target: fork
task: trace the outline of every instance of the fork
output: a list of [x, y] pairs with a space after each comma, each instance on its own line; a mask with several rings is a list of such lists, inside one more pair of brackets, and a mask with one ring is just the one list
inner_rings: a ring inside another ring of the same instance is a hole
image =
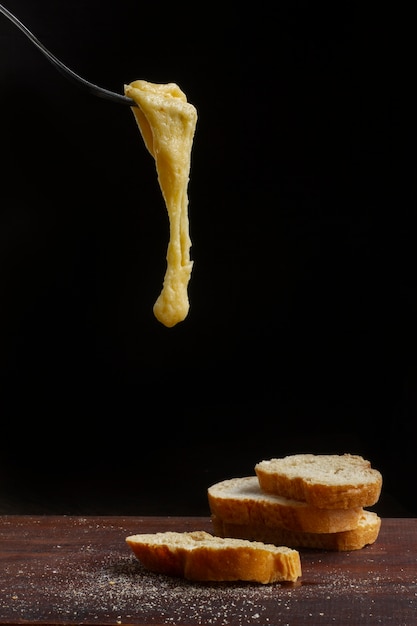
[[85, 89], [91, 94], [108, 100], [117, 103], [133, 106], [138, 106], [132, 99], [120, 94], [108, 90], [98, 86], [84, 79], [68, 67], [46, 48], [25, 25], [6, 8], [0, 4], [0, 12], [25, 34], [28, 38], [65, 77], [77, 85]]

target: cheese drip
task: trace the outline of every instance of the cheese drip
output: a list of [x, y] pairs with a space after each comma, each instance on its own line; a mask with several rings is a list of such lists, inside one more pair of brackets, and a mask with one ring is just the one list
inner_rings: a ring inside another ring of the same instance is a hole
[[155, 160], [159, 184], [168, 213], [170, 234], [167, 252], [167, 267], [161, 292], [154, 305], [153, 310], [156, 318], [167, 327], [171, 327], [184, 320], [189, 312], [188, 286], [193, 264], [190, 258], [191, 239], [189, 233], [188, 202], [188, 187], [193, 139], [197, 120], [197, 113], [195, 107], [187, 101], [186, 96], [175, 83], [155, 84], [140, 79], [125, 86], [125, 95], [135, 101], [138, 107], [131, 107], [146, 147]]

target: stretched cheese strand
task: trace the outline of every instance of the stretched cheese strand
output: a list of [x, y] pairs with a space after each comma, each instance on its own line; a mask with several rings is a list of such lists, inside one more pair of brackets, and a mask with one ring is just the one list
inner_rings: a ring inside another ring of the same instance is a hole
[[159, 183], [169, 216], [170, 236], [167, 252], [167, 267], [162, 289], [153, 309], [156, 318], [168, 328], [184, 320], [189, 311], [188, 288], [193, 263], [190, 259], [191, 240], [189, 233], [188, 206], [188, 186], [192, 145], [197, 119], [196, 107], [187, 102], [186, 96], [175, 83], [155, 84], [140, 79], [125, 86], [125, 95], [133, 99], [139, 106], [132, 109], [146, 147], [155, 160]]

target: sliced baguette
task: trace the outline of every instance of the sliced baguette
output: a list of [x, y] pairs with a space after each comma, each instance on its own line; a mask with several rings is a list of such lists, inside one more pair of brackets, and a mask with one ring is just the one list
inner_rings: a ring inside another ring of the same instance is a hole
[[316, 533], [332, 533], [354, 529], [358, 524], [363, 511], [362, 507], [346, 509], [321, 509], [312, 506], [307, 503], [278, 496], [261, 491], [257, 476], [234, 478], [216, 483], [208, 488], [208, 500], [211, 513], [221, 518], [224, 522], [240, 524], [263, 525], [271, 527], [285, 528], [289, 530]]
[[380, 472], [372, 468], [370, 462], [357, 455], [346, 454], [340, 455], [329, 455], [297, 454], [284, 457], [261, 461], [254, 467], [261, 489], [268, 493], [306, 502], [318, 508], [330, 508], [345, 509], [371, 506], [378, 501], [382, 486], [382, 476]]
[[278, 527], [273, 528], [267, 526], [250, 523], [241, 524], [228, 522], [217, 516], [212, 516], [213, 532], [220, 537], [231, 537], [288, 546], [294, 548], [307, 548], [334, 551], [350, 551], [362, 549], [367, 545], [375, 542], [379, 534], [381, 523], [381, 519], [376, 513], [364, 510], [357, 527], [348, 531], [332, 533], [310, 533], [293, 531]]
[[235, 538], [222, 538], [203, 531], [185, 532], [174, 532], [168, 531], [151, 534], [138, 534], [127, 537], [126, 541], [136, 556], [146, 568], [153, 572], [180, 577], [195, 581], [251, 581], [265, 584], [284, 581], [296, 581], [302, 574], [299, 552], [293, 549]]

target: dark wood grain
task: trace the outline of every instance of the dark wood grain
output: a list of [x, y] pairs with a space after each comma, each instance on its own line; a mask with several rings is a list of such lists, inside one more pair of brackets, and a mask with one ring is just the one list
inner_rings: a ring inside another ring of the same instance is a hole
[[0, 624], [135, 624], [139, 626], [161, 624], [226, 626], [260, 625], [321, 626], [346, 624], [412, 626], [417, 624], [417, 519], [383, 519], [380, 535], [376, 543], [361, 550], [344, 553], [301, 550], [303, 574], [299, 582], [264, 586], [245, 583], [227, 583], [199, 584], [147, 573], [132, 554], [125, 541], [127, 535], [139, 532], [204, 529], [210, 531], [211, 525], [209, 518], [191, 517], [128, 517], [2, 516], [0, 520]]

